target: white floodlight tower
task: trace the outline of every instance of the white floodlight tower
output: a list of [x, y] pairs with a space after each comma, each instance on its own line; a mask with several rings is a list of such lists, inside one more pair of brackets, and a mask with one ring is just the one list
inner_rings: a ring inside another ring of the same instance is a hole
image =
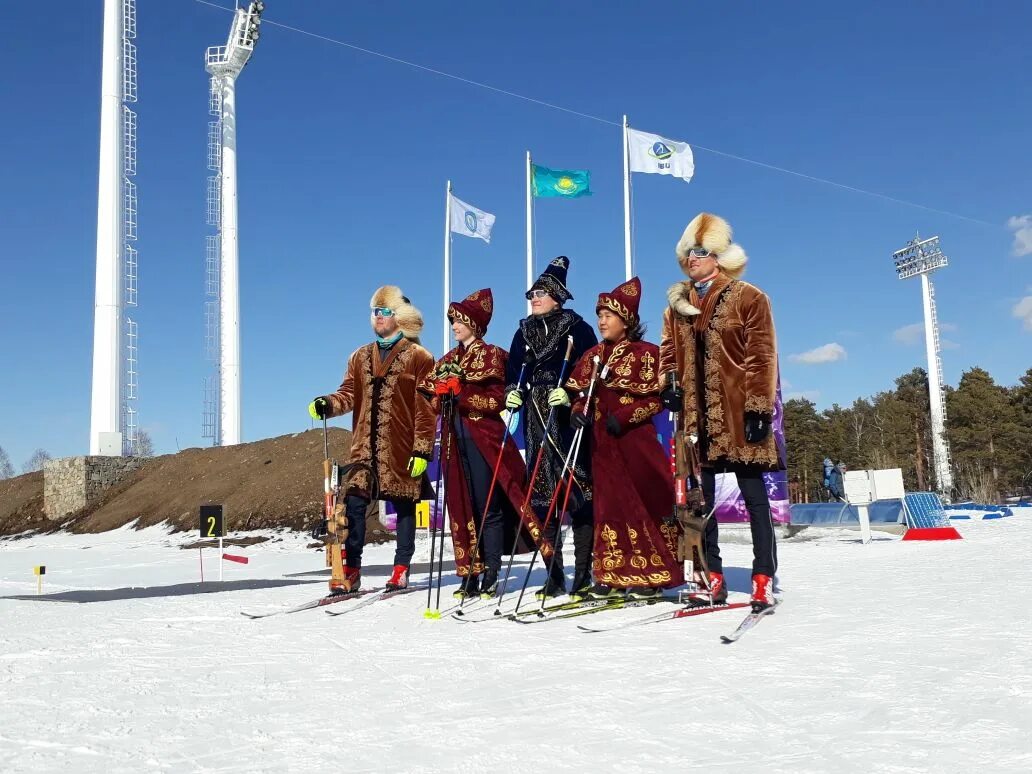
[[125, 308], [137, 305], [137, 252], [132, 244], [137, 238], [137, 189], [132, 179], [136, 173], [136, 113], [127, 106], [137, 101], [136, 38], [136, 0], [104, 0], [102, 78], [96, 253], [95, 316], [89, 453], [118, 456], [137, 452], [137, 323], [125, 314]]
[[933, 456], [937, 487], [940, 493], [950, 496], [953, 486], [952, 470], [948, 443], [945, 433], [946, 409], [942, 386], [943, 381], [940, 351], [939, 328], [937, 318], [934, 287], [930, 277], [931, 272], [948, 265], [948, 258], [941, 252], [938, 235], [922, 241], [918, 235], [903, 248], [894, 252], [893, 257], [899, 279], [904, 280], [917, 276], [921, 278], [923, 298], [925, 335], [927, 355]]
[[[211, 75], [211, 109], [220, 119], [209, 126], [209, 168], [218, 171], [219, 175], [208, 179], [208, 223], [218, 227], [217, 237], [208, 237], [208, 295], [216, 295], [219, 311], [219, 326], [217, 339], [219, 387], [216, 396], [211, 389], [206, 400], [204, 431], [218, 445], [234, 445], [241, 441], [241, 387], [236, 148], [235, 81], [252, 55], [259, 36], [260, 17], [265, 5], [259, 0], [253, 0], [246, 9], [236, 8], [226, 46], [208, 47], [206, 54], [206, 69]], [[213, 304], [208, 302], [208, 346], [213, 348]], [[212, 157], [212, 142], [218, 142], [217, 167]], [[218, 249], [218, 267], [212, 268], [213, 254]], [[217, 278], [217, 287], [213, 288], [213, 273]]]

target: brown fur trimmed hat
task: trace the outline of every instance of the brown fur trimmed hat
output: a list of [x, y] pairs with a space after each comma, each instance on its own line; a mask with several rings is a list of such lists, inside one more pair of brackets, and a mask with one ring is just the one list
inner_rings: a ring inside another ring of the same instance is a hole
[[417, 340], [424, 325], [424, 321], [421, 312], [403, 294], [399, 286], [387, 285], [379, 288], [375, 291], [370, 301], [370, 308], [382, 307], [392, 309], [404, 338]]
[[694, 247], [702, 247], [716, 254], [718, 266], [731, 277], [736, 279], [743, 274], [748, 258], [742, 247], [732, 242], [732, 228], [725, 219], [710, 213], [700, 213], [689, 223], [676, 246], [676, 254], [683, 271], [687, 274], [688, 251]]

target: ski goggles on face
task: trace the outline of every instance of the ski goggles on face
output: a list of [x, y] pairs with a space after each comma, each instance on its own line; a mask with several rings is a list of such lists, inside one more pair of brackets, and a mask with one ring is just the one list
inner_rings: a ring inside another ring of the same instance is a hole
[[688, 250], [687, 257], [705, 258], [707, 257], [716, 256], [716, 254], [703, 247], [694, 247]]
[[544, 298], [550, 295], [547, 290], [539, 289], [534, 289], [526, 292], [526, 297], [528, 300]]
[[373, 307], [372, 313], [374, 317], [394, 317], [394, 312], [392, 309], [384, 307]]

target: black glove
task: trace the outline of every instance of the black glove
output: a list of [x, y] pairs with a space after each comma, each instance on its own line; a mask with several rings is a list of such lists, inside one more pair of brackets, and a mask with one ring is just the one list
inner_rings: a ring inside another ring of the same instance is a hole
[[312, 401], [313, 410], [319, 419], [329, 416], [330, 410], [329, 402], [324, 397], [318, 397]]
[[621, 426], [617, 418], [613, 414], [609, 414], [606, 419], [605, 428], [608, 434], [612, 436], [617, 436], [621, 431]]
[[758, 443], [764, 441], [768, 436], [770, 432], [771, 420], [770, 416], [756, 412], [745, 412], [745, 438], [748, 443]]
[[660, 395], [661, 400], [663, 405], [666, 410], [680, 413], [683, 409], [683, 398], [684, 392], [680, 389], [669, 386], [664, 389]]
[[577, 429], [589, 427], [593, 422], [593, 418], [590, 414], [585, 414], [582, 412], [575, 412], [571, 418], [571, 426]]
[[315, 523], [311, 530], [311, 536], [313, 540], [319, 540], [328, 534], [328, 524], [327, 519], [323, 518]]

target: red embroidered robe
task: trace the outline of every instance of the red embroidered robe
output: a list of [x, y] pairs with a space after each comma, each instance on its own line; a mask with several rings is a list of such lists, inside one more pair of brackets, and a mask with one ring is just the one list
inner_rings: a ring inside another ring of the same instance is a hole
[[[678, 528], [663, 525], [663, 517], [672, 513], [674, 502], [673, 478], [669, 461], [650, 419], [660, 412], [659, 349], [653, 343], [623, 341], [614, 345], [606, 341], [588, 350], [578, 362], [566, 388], [582, 394], [574, 402], [574, 411], [582, 411], [595, 366], [593, 356], [600, 356], [600, 366], [610, 367], [606, 378], [596, 380], [592, 407], [592, 464], [594, 487], [594, 545], [593, 574], [596, 582], [619, 588], [640, 587], [675, 587], [684, 584], [683, 563], [677, 560]], [[614, 437], [606, 428], [607, 417], [615, 416], [620, 430]]]
[[[463, 370], [462, 385], [456, 404], [457, 421], [463, 424], [464, 435], [470, 438], [488, 465], [493, 470], [506, 428], [500, 416], [503, 410], [507, 351], [476, 338], [467, 346], [460, 345], [447, 353], [435, 366], [435, 371], [445, 363], [456, 363]], [[474, 510], [461, 461], [457, 442], [453, 441], [450, 456], [445, 449], [441, 451], [441, 460], [447, 480], [445, 485], [457, 572], [460, 577], [468, 576], [471, 568], [474, 575], [483, 574], [482, 546], [477, 557], [470, 556], [477, 539], [477, 531], [484, 514]], [[502, 496], [500, 502], [505, 519], [504, 545], [507, 551], [515, 541], [517, 525], [527, 531], [517, 545], [517, 553], [527, 552], [534, 543], [541, 541], [540, 525], [529, 507], [522, 522], [518, 514], [526, 493], [526, 471], [524, 461], [512, 439], [508, 437], [499, 468], [496, 489]], [[420, 388], [429, 395], [434, 393], [432, 379], [426, 379]], [[440, 399], [435, 397], [433, 403], [435, 410], [440, 411]]]

